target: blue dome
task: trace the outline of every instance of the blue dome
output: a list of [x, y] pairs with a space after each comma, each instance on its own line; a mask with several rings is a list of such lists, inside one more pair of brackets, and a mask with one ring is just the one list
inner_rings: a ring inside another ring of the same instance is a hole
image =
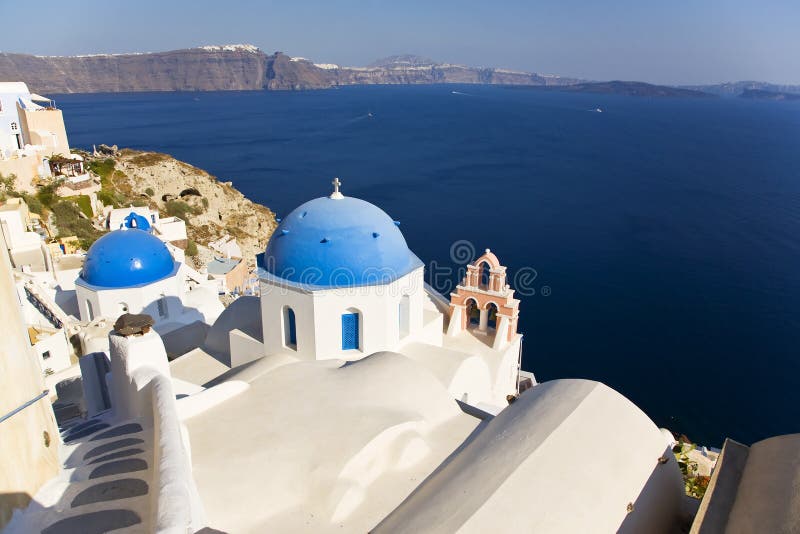
[[80, 277], [85, 282], [95, 286], [117, 288], [136, 286], [153, 282], [169, 276], [176, 270], [176, 264], [165, 244], [158, 238], [143, 230], [130, 229], [113, 231], [98, 239], [89, 249]]
[[340, 287], [388, 283], [421, 266], [422, 262], [410, 251], [402, 234], [393, 220], [379, 208], [365, 201], [350, 197], [335, 199], [323, 197], [304, 203], [283, 219], [267, 245], [264, 261], [266, 271], [274, 276], [297, 283], [328, 287]]
[[150, 223], [147, 218], [132, 211], [129, 215], [124, 218], [124, 224], [126, 228], [134, 228], [142, 230], [149, 230], [151, 227]]

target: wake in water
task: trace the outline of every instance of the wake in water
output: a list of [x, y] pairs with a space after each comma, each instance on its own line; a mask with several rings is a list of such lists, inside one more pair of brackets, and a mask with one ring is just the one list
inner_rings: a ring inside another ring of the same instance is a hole
[[334, 131], [342, 129], [359, 122], [374, 119], [374, 115], [371, 111], [366, 114], [357, 116], [353, 118], [334, 123], [314, 131], [305, 133], [292, 138], [286, 139], [282, 144], [289, 144], [294, 142], [328, 134]]
[[[348, 120], [343, 123], [345, 125], [373, 118], [375, 116], [371, 113], [373, 112], [368, 112], [367, 114], [358, 116]], [[332, 126], [333, 129], [337, 126]]]
[[457, 95], [468, 96], [474, 96], [474, 95], [466, 93], [453, 90], [452, 92], [451, 90], [451, 94]]

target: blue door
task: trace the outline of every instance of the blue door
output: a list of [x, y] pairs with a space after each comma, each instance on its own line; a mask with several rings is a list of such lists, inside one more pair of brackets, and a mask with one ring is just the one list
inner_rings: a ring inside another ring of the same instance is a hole
[[347, 313], [342, 315], [342, 350], [359, 349], [359, 328], [358, 313]]

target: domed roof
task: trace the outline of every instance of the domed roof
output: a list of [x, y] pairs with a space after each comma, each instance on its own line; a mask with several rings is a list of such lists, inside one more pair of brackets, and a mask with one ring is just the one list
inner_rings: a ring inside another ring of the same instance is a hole
[[94, 286], [118, 288], [147, 284], [164, 278], [173, 273], [176, 264], [165, 244], [158, 238], [143, 230], [130, 229], [113, 231], [99, 238], [89, 249], [80, 277], [83, 281]]
[[126, 228], [134, 228], [142, 230], [149, 230], [151, 227], [150, 223], [147, 218], [132, 211], [131, 211], [129, 215], [124, 218], [124, 224]]
[[266, 272], [292, 282], [317, 286], [338, 287], [387, 283], [405, 275], [423, 264], [409, 249], [397, 225], [386, 213], [371, 203], [356, 198], [331, 195], [315, 199], [302, 204], [283, 219], [268, 243], [264, 260]]

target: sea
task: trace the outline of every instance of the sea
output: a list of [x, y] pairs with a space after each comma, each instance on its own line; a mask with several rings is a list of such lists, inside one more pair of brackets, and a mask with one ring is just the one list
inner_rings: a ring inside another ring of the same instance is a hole
[[398, 221], [410, 248], [427, 264], [427, 281], [447, 296], [470, 261], [490, 248], [508, 268], [508, 280], [520, 301], [520, 330], [523, 334], [523, 366], [541, 381], [576, 377], [600, 381], [622, 393], [660, 425], [704, 445], [720, 447], [726, 437], [748, 444], [773, 435], [800, 432], [800, 103], [751, 101], [732, 98], [661, 98], [569, 93], [516, 87], [429, 85], [425, 86], [371, 86], [300, 92], [230, 92], [55, 95], [56, 103], [63, 110], [71, 145], [87, 149], [99, 143], [168, 153], [212, 173], [282, 216], [306, 200], [329, 194], [333, 177], [341, 179], [343, 193], [373, 202]]

